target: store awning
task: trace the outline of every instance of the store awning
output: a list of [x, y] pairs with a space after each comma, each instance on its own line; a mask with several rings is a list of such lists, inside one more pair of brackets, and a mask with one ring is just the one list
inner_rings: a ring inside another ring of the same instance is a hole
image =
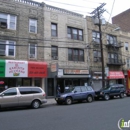
[[122, 71], [109, 71], [109, 76], [106, 78], [111, 79], [124, 79], [124, 75]]

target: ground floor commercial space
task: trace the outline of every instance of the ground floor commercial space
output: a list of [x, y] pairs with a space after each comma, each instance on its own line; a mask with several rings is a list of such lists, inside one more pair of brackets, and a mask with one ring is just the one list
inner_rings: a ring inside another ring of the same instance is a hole
[[45, 79], [47, 76], [47, 63], [43, 62], [26, 61], [16, 60], [0, 60], [0, 91], [1, 91], [8, 88], [12, 87], [23, 86], [37, 86], [43, 88], [45, 91]]
[[57, 87], [59, 84], [61, 91], [62, 94], [65, 90], [65, 88], [72, 88], [73, 86], [90, 85], [90, 81], [91, 75], [90, 77], [89, 72], [88, 70], [74, 69], [58, 69], [58, 71], [52, 72], [51, 73], [51, 69], [48, 69], [48, 77], [46, 81], [47, 91], [47, 96], [49, 97], [53, 96], [52, 97], [56, 95]]

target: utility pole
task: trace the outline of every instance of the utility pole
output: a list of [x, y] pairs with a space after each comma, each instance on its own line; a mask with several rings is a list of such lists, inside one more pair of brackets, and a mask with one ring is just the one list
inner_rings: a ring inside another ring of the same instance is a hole
[[106, 10], [103, 9], [103, 6], [107, 5], [104, 3], [102, 4], [98, 7], [96, 7], [98, 8], [94, 10], [91, 14], [95, 15], [93, 17], [98, 19], [98, 23], [95, 25], [98, 25], [99, 29], [100, 39], [100, 46], [101, 54], [102, 68], [102, 87], [105, 87], [105, 74], [104, 70], [105, 72], [104, 65], [104, 61], [103, 48], [102, 38], [102, 34], [101, 25], [102, 25], [101, 20], [101, 16]]

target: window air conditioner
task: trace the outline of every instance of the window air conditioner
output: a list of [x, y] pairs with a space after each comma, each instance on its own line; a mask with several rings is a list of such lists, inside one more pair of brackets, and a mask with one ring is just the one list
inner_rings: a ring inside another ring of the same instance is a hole
[[30, 54], [30, 58], [35, 58], [35, 55], [34, 54]]
[[7, 23], [5, 22], [0, 22], [0, 27], [4, 29], [7, 28]]
[[0, 50], [0, 56], [5, 56], [5, 50]]
[[58, 56], [53, 56], [53, 58], [52, 56], [53, 60], [58, 60]]

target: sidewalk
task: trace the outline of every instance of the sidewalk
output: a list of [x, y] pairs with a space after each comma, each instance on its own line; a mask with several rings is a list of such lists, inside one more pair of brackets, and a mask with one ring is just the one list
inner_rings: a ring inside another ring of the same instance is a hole
[[50, 98], [48, 99], [47, 100], [47, 101], [46, 105], [52, 105], [56, 104], [56, 102], [54, 98]]

